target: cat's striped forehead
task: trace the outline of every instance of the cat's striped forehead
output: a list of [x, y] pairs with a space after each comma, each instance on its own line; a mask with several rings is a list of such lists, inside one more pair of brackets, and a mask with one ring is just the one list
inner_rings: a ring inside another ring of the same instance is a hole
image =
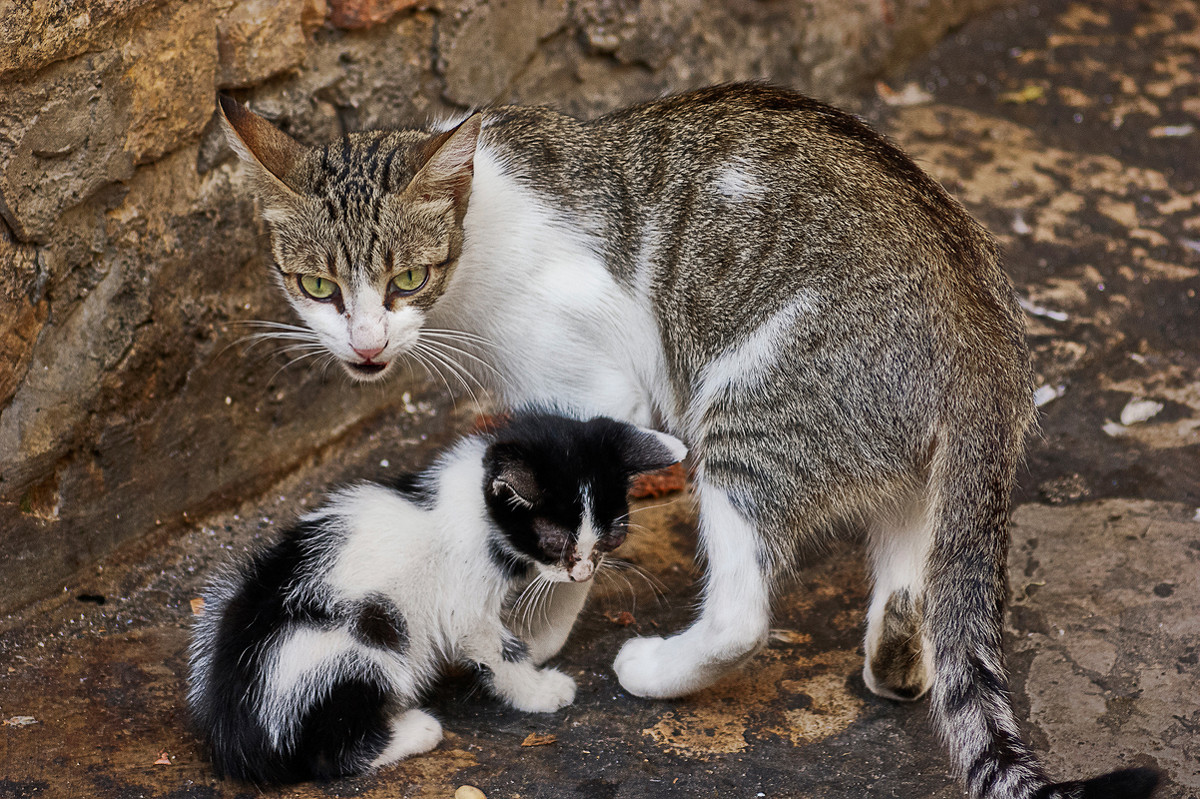
[[406, 132], [354, 134], [312, 149], [300, 173], [301, 191], [321, 201], [331, 223], [343, 222], [356, 226], [367, 223], [378, 224], [383, 202], [387, 195], [401, 192], [409, 183], [419, 167], [426, 135]]
[[330, 275], [339, 281], [385, 279], [408, 263], [434, 264], [446, 260], [452, 235], [443, 221], [408, 202], [402, 205], [396, 201], [426, 160], [430, 134], [406, 131], [355, 134], [310, 149], [289, 180], [307, 204], [299, 213], [278, 218], [275, 225], [277, 257], [290, 270]]

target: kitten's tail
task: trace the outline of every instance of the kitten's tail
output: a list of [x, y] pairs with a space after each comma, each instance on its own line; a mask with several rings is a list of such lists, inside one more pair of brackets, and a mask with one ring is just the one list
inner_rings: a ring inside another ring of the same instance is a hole
[[1008, 501], [1021, 451], [1022, 424], [1008, 424], [995, 406], [965, 415], [965, 422], [944, 428], [932, 469], [932, 494], [935, 528], [928, 564], [925, 604], [927, 637], [932, 647], [934, 674], [931, 690], [932, 716], [972, 799], [1142, 799], [1152, 794], [1159, 776], [1151, 769], [1130, 769], [1079, 782], [1051, 783], [1035, 755], [1022, 740], [1009, 696], [1002, 650], [1003, 609], [1007, 590]]

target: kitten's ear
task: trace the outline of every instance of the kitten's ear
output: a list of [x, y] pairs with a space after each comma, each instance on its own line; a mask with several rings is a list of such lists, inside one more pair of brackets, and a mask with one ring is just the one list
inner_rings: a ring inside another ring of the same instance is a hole
[[287, 181], [287, 177], [305, 152], [305, 148], [266, 120], [225, 95], [218, 95], [218, 111], [229, 143], [242, 160], [254, 167], [261, 190], [272, 190], [286, 197], [296, 197], [296, 191]]
[[686, 457], [688, 450], [682, 441], [668, 434], [644, 428], [631, 426], [622, 449], [622, 459], [629, 474], [638, 474], [656, 471], [681, 461]]
[[410, 198], [426, 202], [448, 199], [454, 203], [459, 222], [465, 214], [466, 204], [474, 173], [474, 159], [481, 128], [482, 115], [477, 112], [455, 128], [432, 139], [425, 147], [426, 160], [404, 193]]
[[534, 473], [517, 447], [510, 444], [498, 443], [492, 445], [485, 456], [485, 462], [488, 466], [487, 472], [490, 476], [485, 489], [489, 494], [515, 506], [529, 508], [534, 506], [541, 497], [541, 489]]

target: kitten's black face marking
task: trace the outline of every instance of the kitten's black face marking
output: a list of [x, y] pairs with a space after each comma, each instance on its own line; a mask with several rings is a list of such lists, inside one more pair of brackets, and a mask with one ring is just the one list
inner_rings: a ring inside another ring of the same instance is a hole
[[355, 611], [351, 627], [351, 634], [363, 644], [400, 653], [407, 649], [409, 637], [407, 625], [398, 608], [385, 596], [378, 594], [372, 594], [365, 599]]
[[[521, 559], [570, 570], [584, 557], [595, 563], [602, 554], [619, 546], [626, 538], [627, 494], [629, 480], [636, 474], [665, 467], [677, 460], [656, 437], [645, 431], [602, 417], [585, 422], [550, 414], [523, 413], [498, 432], [485, 457], [485, 497], [490, 514], [504, 537], [492, 547], [493, 557], [506, 572], [513, 572], [514, 560]], [[590, 576], [590, 570], [583, 571], [581, 580]]]

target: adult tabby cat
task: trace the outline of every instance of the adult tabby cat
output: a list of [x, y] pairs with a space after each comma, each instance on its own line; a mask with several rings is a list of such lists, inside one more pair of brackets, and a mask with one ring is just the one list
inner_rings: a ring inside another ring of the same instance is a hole
[[1023, 321], [991, 237], [938, 185], [893, 146], [848, 114], [786, 90], [743, 84], [697, 90], [583, 122], [542, 108], [503, 107], [481, 111], [449, 129], [362, 133], [307, 148], [227, 98], [220, 103], [231, 143], [249, 166], [271, 237], [280, 283], [315, 337], [359, 379], [378, 379], [407, 354], [424, 358], [455, 329], [488, 342], [470, 356], [486, 359], [498, 375], [496, 387], [509, 402], [548, 401], [645, 425], [659, 424], [684, 439], [693, 451], [701, 544], [707, 566], [701, 612], [690, 629], [668, 638], [636, 638], [625, 643], [613, 667], [626, 690], [645, 697], [677, 697], [703, 688], [752, 656], [767, 637], [772, 597], [806, 546], [849, 523], [866, 528], [874, 585], [867, 617], [865, 681], [876, 694], [904, 700], [930, 692], [935, 722], [972, 797], [1141, 797], [1154, 787], [1154, 773], [1135, 769], [1081, 783], [1051, 783], [1018, 732], [1001, 655], [1009, 494], [1034, 412]]

